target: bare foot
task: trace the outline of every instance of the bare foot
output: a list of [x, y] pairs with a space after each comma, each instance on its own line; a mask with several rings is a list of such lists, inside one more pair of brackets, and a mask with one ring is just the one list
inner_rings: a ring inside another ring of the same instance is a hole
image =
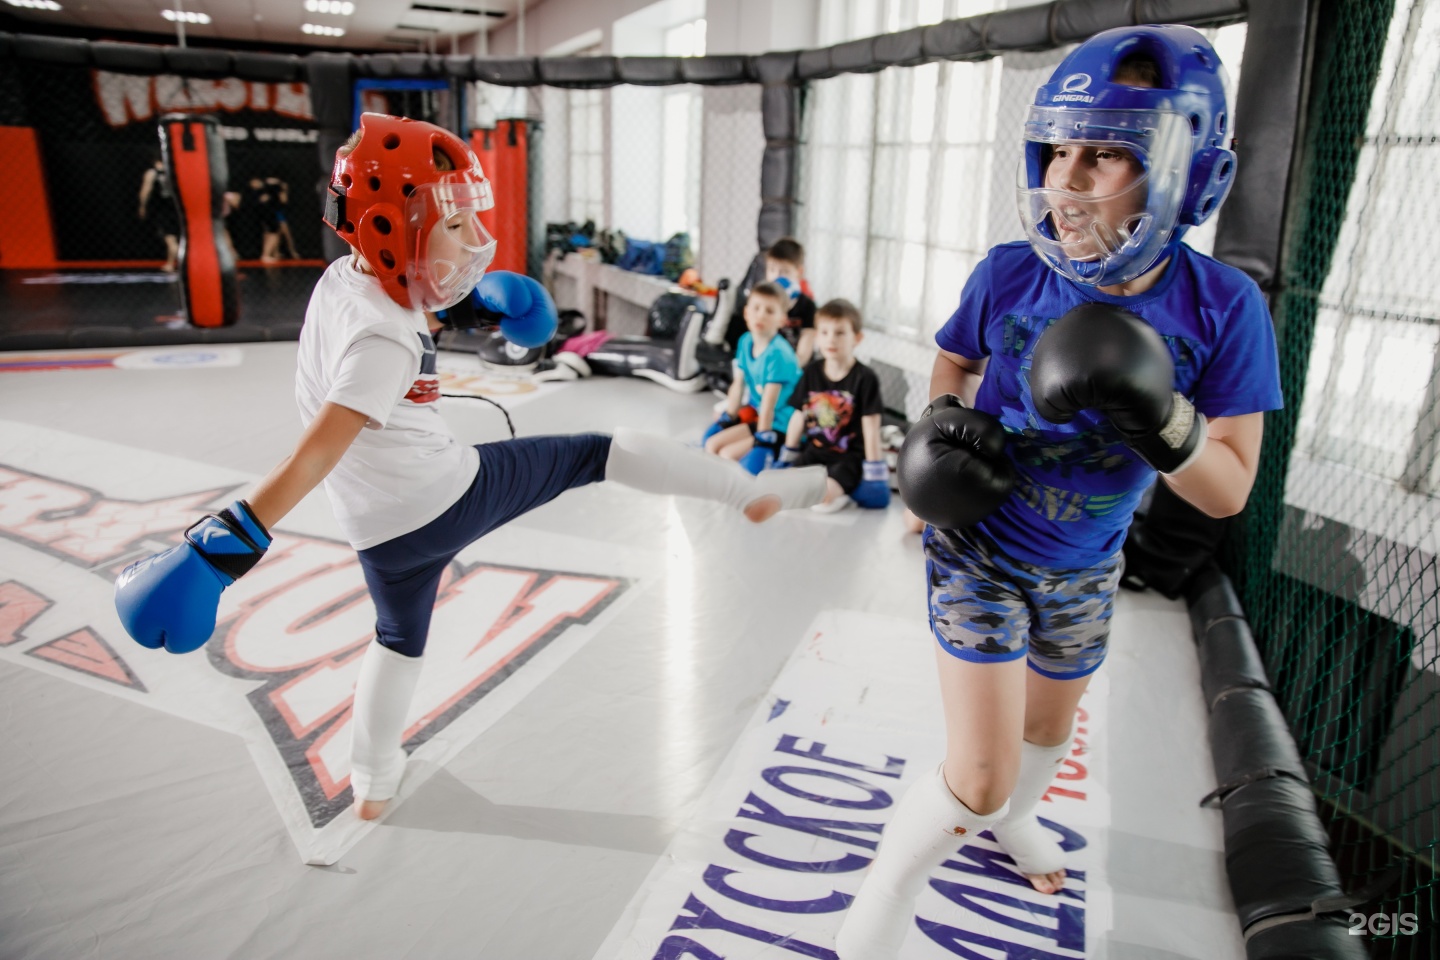
[[374, 820], [382, 815], [389, 801], [385, 800], [365, 800], [356, 802], [356, 812], [361, 820]]
[[1047, 874], [1025, 874], [1027, 878], [1038, 892], [1049, 894], [1054, 894], [1063, 889], [1066, 876], [1064, 869]]
[[781, 510], [782, 502], [779, 496], [774, 494], [768, 494], [752, 501], [744, 507], [743, 512], [748, 519], [755, 523], [762, 523], [769, 519]]

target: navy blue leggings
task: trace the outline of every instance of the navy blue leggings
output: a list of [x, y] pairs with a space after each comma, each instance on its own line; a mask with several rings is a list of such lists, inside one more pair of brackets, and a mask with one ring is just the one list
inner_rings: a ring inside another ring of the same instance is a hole
[[496, 528], [575, 487], [603, 480], [612, 438], [601, 433], [527, 438], [477, 445], [480, 462], [476, 477], [469, 489], [445, 512], [423, 527], [357, 553], [377, 612], [376, 634], [380, 643], [405, 656], [418, 657], [423, 652], [442, 574], [452, 559], [464, 548]]

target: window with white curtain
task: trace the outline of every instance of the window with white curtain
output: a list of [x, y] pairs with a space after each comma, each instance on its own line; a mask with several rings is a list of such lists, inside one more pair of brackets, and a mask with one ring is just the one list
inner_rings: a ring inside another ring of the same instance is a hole
[[[599, 228], [606, 225], [605, 166], [605, 122], [608, 90], [571, 90], [553, 87], [539, 87], [530, 91], [537, 104], [521, 103], [526, 110], [537, 107], [544, 123], [544, 144], [542, 166], [544, 216], [547, 221], [583, 223], [591, 219]], [[602, 48], [597, 44], [578, 49], [563, 48], [560, 56], [592, 56], [600, 54]]]
[[568, 141], [567, 145], [568, 187], [567, 220], [582, 224], [589, 219], [599, 225], [605, 223], [604, 200], [604, 157], [603, 90], [571, 90], [565, 92], [568, 99], [566, 107]]
[[[868, 327], [911, 339], [927, 339], [953, 309], [966, 276], [994, 239], [987, 229], [997, 130], [1000, 60], [977, 63], [934, 63], [912, 68], [893, 68], [874, 75], [846, 75], [812, 84], [806, 107], [799, 232], [807, 247], [807, 275], [820, 297], [843, 296], [862, 306]], [[818, 42], [823, 45], [991, 11], [999, 6], [994, 0], [821, 0]]]
[[[700, 241], [700, 199], [702, 124], [702, 95], [696, 87], [688, 86], [664, 87], [663, 98], [660, 225], [661, 239], [684, 231], [690, 234], [692, 248], [698, 250]], [[666, 29], [664, 43], [664, 55], [682, 57], [703, 56], [705, 51], [706, 21], [702, 17]]]

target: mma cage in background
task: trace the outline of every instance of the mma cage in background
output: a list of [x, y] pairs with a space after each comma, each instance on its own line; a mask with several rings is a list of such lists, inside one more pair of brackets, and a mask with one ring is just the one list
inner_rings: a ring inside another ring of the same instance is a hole
[[[1106, 28], [1144, 22], [1186, 22], [1207, 31], [1230, 68], [1239, 166], [1235, 187], [1215, 226], [1192, 232], [1191, 243], [1248, 272], [1269, 296], [1278, 336], [1286, 409], [1268, 415], [1260, 474], [1248, 508], [1226, 537], [1221, 567], [1198, 576], [1187, 594], [1200, 653], [1232, 889], [1250, 957], [1356, 957], [1363, 940], [1348, 934], [1361, 914], [1372, 956], [1415, 958], [1437, 956], [1436, 847], [1440, 837], [1440, 469], [1440, 290], [1433, 281], [1440, 216], [1440, 0], [1069, 0], [999, 11], [992, 0], [820, 0], [819, 49], [752, 56], [575, 56], [555, 58], [316, 54], [304, 58], [0, 35], [0, 160], [45, 121], [35, 78], [151, 75], [157, 88], [179, 77], [295, 95], [308, 82], [304, 110], [263, 127], [285, 130], [293, 222], [303, 256], [282, 268], [254, 270], [254, 237], [236, 235], [248, 313], [232, 339], [293, 337], [310, 285], [339, 242], [315, 223], [330, 156], [353, 127], [359, 81], [381, 81], [397, 110], [426, 112], [466, 136], [477, 115], [499, 115], [494, 135], [526, 138], [527, 267], [541, 275], [546, 222], [574, 221], [655, 241], [689, 231], [702, 277], [738, 279], [758, 249], [788, 234], [807, 245], [807, 274], [819, 301], [842, 295], [862, 306], [868, 329], [860, 354], [880, 371], [888, 407], [913, 418], [923, 405], [935, 330], [952, 309], [966, 275], [991, 244], [1019, 238], [1013, 191], [1021, 122], [1031, 93], [1073, 43]], [[13, 227], [0, 236], [0, 288], [13, 293], [19, 278], [124, 258], [55, 254], [46, 262], [16, 256]], [[92, 216], [56, 180], [46, 149], [47, 196], [0, 200], [2, 218]], [[153, 125], [98, 130], [89, 145], [132, 164], [153, 145]], [[24, 298], [0, 297], [0, 349], [26, 348]], [[695, 23], [663, 37], [669, 53], [702, 53]], [[265, 316], [265, 296], [289, 295], [289, 316]], [[154, 268], [152, 239], [135, 268]], [[248, 161], [235, 139], [231, 165]], [[70, 333], [70, 345], [102, 344]]]

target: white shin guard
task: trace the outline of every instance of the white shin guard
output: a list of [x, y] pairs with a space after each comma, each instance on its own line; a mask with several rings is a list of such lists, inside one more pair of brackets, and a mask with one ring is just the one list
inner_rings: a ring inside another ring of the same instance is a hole
[[724, 503], [740, 511], [761, 497], [774, 494], [780, 498], [782, 510], [804, 507], [820, 502], [826, 490], [824, 467], [814, 467], [768, 470], [755, 477], [736, 463], [665, 438], [622, 427], [614, 432], [606, 465], [606, 479], [646, 492], [699, 498]]
[[914, 902], [935, 868], [972, 836], [990, 827], [1006, 815], [1008, 805], [986, 816], [974, 813], [950, 791], [941, 768], [915, 783], [899, 802], [883, 834], [882, 842], [837, 936], [836, 945], [840, 960], [893, 960], [913, 923]]
[[398, 790], [407, 758], [402, 746], [405, 722], [422, 667], [422, 658], [410, 658], [394, 651], [373, 640], [365, 652], [356, 686], [352, 719], [351, 784], [356, 800], [384, 800], [392, 798]]
[[1072, 727], [1072, 735], [1059, 745], [1043, 747], [1022, 741], [1020, 766], [1016, 786], [1010, 799], [1010, 811], [1006, 819], [991, 828], [994, 836], [1022, 873], [1029, 875], [1041, 875], [1057, 872], [1065, 867], [1065, 854], [1052, 832], [1038, 823], [1036, 810], [1064, 760], [1069, 755], [1074, 735]]

